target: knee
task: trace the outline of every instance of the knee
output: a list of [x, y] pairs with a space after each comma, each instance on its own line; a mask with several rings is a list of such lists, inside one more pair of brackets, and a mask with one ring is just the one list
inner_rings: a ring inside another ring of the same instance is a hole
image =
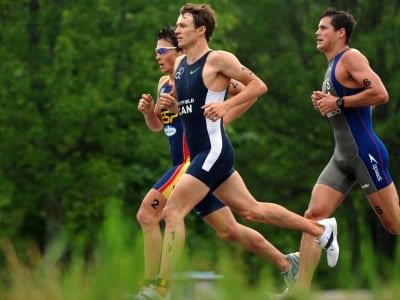
[[179, 211], [176, 210], [171, 208], [167, 205], [163, 210], [162, 215], [162, 217], [165, 223], [169, 225], [172, 225], [180, 221], [184, 221], [183, 220], [184, 217], [180, 215]]
[[322, 218], [322, 214], [317, 210], [311, 208], [307, 209], [303, 216], [308, 219], [315, 220], [323, 219]]
[[216, 232], [219, 238], [226, 241], [236, 241], [237, 239], [237, 233], [236, 226], [225, 226], [224, 228], [216, 230], [218, 231]]
[[255, 212], [251, 210], [244, 210], [240, 212], [239, 213], [244, 220], [251, 222], [256, 222], [258, 218], [257, 217]]
[[158, 223], [162, 220], [156, 216], [155, 215], [150, 213], [146, 210], [141, 207], [137, 213], [136, 216], [136, 218], [141, 227], [144, 228], [153, 226], [158, 225]]
[[244, 219], [247, 221], [253, 222], [257, 222], [258, 220], [262, 220], [263, 217], [262, 214], [258, 208], [258, 203], [257, 205], [253, 205], [249, 207], [245, 207], [239, 210], [238, 211], [239, 215]]

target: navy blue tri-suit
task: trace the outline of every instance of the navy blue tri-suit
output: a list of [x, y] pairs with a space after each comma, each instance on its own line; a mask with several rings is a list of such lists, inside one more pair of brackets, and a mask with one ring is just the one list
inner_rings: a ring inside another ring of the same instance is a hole
[[203, 115], [204, 111], [201, 107], [210, 102], [223, 102], [226, 96], [227, 90], [217, 92], [208, 90], [203, 81], [202, 75], [204, 66], [210, 52], [208, 52], [194, 63], [190, 65], [187, 62], [187, 56], [182, 59], [175, 72], [175, 86], [179, 109], [181, 118], [183, 122], [188, 146], [191, 159], [191, 163], [186, 172], [197, 178], [203, 182], [212, 190], [216, 188], [234, 172], [233, 166], [234, 160], [234, 151], [231, 143], [224, 130], [222, 118], [214, 122], [208, 119]]
[[[152, 187], [163, 194], [166, 199], [169, 199], [171, 193], [190, 163], [190, 159], [188, 149], [182, 124], [179, 114], [174, 114], [165, 109], [161, 109], [161, 118], [165, 135], [168, 139], [170, 153], [172, 165]], [[195, 206], [194, 211], [203, 218], [212, 213], [225, 206], [222, 202], [217, 199], [212, 193], [208, 193], [202, 201]], [[158, 99], [161, 93], [170, 93], [173, 87], [170, 83], [169, 76], [167, 75], [162, 78], [162, 82], [158, 94]]]

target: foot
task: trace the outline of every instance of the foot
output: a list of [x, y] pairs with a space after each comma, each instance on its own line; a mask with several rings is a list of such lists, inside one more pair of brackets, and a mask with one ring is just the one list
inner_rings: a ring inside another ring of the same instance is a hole
[[139, 292], [136, 294], [126, 294], [124, 295], [124, 299], [129, 300], [170, 300], [170, 296], [169, 293], [165, 296], [160, 295], [157, 291], [155, 286], [153, 285], [149, 285], [151, 286], [141, 288]]
[[275, 293], [267, 292], [266, 295], [268, 300], [278, 300], [291, 299], [293, 295], [292, 296], [292, 291], [288, 288], [287, 288], [281, 293]]
[[286, 256], [290, 263], [290, 266], [288, 271], [282, 273], [286, 284], [289, 289], [295, 284], [297, 278], [299, 267], [299, 252], [293, 252], [295, 253], [290, 253], [286, 255]]
[[327, 256], [327, 262], [330, 267], [335, 267], [337, 263], [339, 256], [339, 247], [337, 239], [337, 224], [335, 218], [329, 218], [327, 219], [323, 219], [317, 222], [324, 226], [325, 230], [323, 234], [317, 241], [322, 248], [326, 250]]

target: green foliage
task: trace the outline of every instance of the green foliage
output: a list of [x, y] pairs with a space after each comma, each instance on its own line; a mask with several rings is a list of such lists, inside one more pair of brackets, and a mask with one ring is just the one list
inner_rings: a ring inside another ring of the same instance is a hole
[[[34, 300], [47, 299], [57, 300], [62, 299], [72, 300], [117, 299], [122, 298], [127, 293], [134, 293], [139, 289], [142, 277], [143, 264], [140, 238], [135, 235], [131, 221], [123, 210], [123, 203], [117, 199], [109, 198], [105, 211], [105, 218], [99, 227], [98, 236], [93, 245], [93, 252], [89, 259], [82, 253], [78, 251], [67, 256], [67, 238], [61, 235], [51, 243], [43, 255], [35, 246], [31, 245], [18, 251], [10, 240], [5, 238], [0, 238], [0, 249], [5, 256], [7, 262], [0, 271], [0, 299], [15, 300], [30, 299]], [[218, 247], [215, 267], [217, 278], [214, 282], [209, 282], [209, 289], [205, 288], [207, 282], [197, 282], [197, 288], [191, 286], [196, 281], [185, 278], [174, 281], [172, 287], [173, 299], [203, 299], [207, 300], [242, 299], [266, 299], [266, 292], [279, 293], [282, 289], [282, 280], [276, 271], [272, 271], [270, 266], [266, 264], [260, 265], [260, 280], [255, 283], [248, 283], [248, 273], [253, 270], [247, 270], [246, 261], [242, 259], [240, 254], [223, 243]], [[368, 291], [369, 295], [377, 299], [397, 300], [399, 289], [398, 270], [390, 269], [390, 279], [383, 281], [376, 277], [372, 283], [375, 288]], [[342, 289], [342, 293], [351, 293], [356, 289], [348, 284], [356, 280], [352, 270], [341, 269], [340, 279], [347, 283]], [[193, 270], [193, 260], [185, 253], [180, 267], [184, 270]], [[365, 260], [361, 262], [362, 269], [370, 275], [376, 274], [369, 266], [369, 262]], [[307, 299], [311, 296], [300, 295], [296, 293], [290, 299]], [[312, 289], [312, 299], [320, 299], [317, 289]], [[368, 248], [366, 255], [373, 257], [374, 252], [372, 248]], [[398, 255], [391, 265], [399, 266]]]

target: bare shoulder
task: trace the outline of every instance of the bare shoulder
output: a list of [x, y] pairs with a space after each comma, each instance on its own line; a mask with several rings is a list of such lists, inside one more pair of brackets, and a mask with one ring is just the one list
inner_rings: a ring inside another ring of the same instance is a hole
[[209, 55], [208, 60], [213, 63], [215, 62], [218, 63], [228, 62], [232, 60], [237, 60], [237, 57], [232, 53], [227, 51], [221, 50], [213, 50]]
[[369, 64], [367, 57], [357, 49], [353, 48], [350, 48], [349, 50], [345, 52], [342, 58], [342, 62], [344, 65], [351, 66], [356, 66], [360, 64], [360, 63], [365, 64]]
[[158, 94], [160, 90], [163, 85], [169, 80], [169, 76], [168, 75], [164, 75], [160, 77], [157, 87], [157, 92]]
[[238, 68], [241, 66], [239, 61], [237, 57], [233, 54], [231, 52], [220, 50], [215, 50], [210, 53], [207, 59], [207, 64], [212, 66], [216, 69], [220, 71], [223, 71], [227, 69]]
[[168, 75], [164, 75], [160, 77], [158, 85], [160, 86], [161, 85], [167, 81], [169, 80], [169, 76]]

